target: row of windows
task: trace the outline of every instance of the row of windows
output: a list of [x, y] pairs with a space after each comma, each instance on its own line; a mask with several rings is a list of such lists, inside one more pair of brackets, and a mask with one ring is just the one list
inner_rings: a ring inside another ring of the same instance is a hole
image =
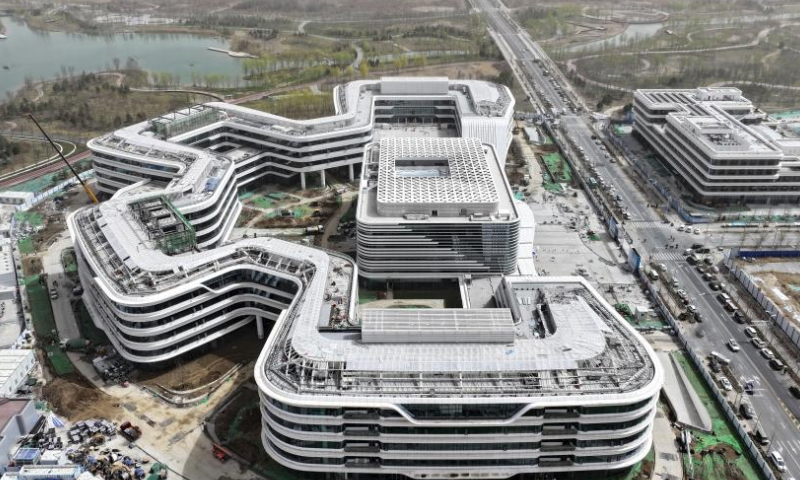
[[307, 424], [295, 423], [281, 418], [262, 408], [271, 421], [286, 428], [298, 431], [313, 432], [340, 433], [365, 436], [382, 434], [415, 435], [467, 435], [490, 434], [540, 434], [543, 430], [551, 434], [557, 434], [561, 431], [570, 432], [618, 431], [640, 425], [648, 417], [649, 412], [633, 420], [622, 422], [584, 423], [575, 422], [565, 423], [554, 423], [542, 425], [519, 425], [455, 427], [449, 426], [436, 427], [430, 426], [419, 426], [401, 427], [364, 424], [329, 425]]
[[617, 447], [631, 444], [646, 434], [648, 430], [643, 430], [627, 437], [615, 439], [585, 440], [568, 440], [561, 442], [545, 441], [519, 442], [445, 443], [397, 443], [374, 441], [355, 442], [351, 441], [316, 441], [295, 439], [282, 434], [269, 427], [270, 434], [284, 443], [299, 448], [341, 450], [350, 447], [353, 451], [359, 448], [363, 450], [376, 449], [382, 452], [407, 451], [498, 451], [521, 450], [540, 450], [543, 444], [552, 451], [559, 449]]
[[368, 466], [376, 468], [382, 467], [497, 467], [520, 466], [545, 466], [557, 464], [596, 464], [620, 462], [639, 453], [638, 449], [624, 454], [612, 455], [588, 456], [584, 457], [569, 455], [533, 458], [499, 459], [390, 459], [355, 457], [332, 458], [324, 457], [307, 457], [291, 454], [281, 449], [271, 441], [269, 446], [280, 456], [296, 463], [322, 465]]

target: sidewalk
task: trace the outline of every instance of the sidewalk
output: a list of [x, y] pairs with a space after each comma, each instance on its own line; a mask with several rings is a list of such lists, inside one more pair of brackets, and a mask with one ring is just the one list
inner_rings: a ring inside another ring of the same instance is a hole
[[81, 334], [73, 312], [70, 300], [74, 284], [66, 278], [61, 260], [61, 254], [63, 250], [72, 246], [72, 242], [68, 235], [64, 238], [63, 233], [61, 238], [48, 248], [42, 257], [43, 270], [48, 276], [48, 282], [47, 289], [54, 288], [54, 281], [57, 282], [58, 299], [51, 300], [54, 317], [60, 340], [80, 338]]
[[653, 441], [655, 452], [655, 461], [653, 473], [653, 478], [659, 478], [665, 480], [679, 480], [683, 478], [683, 469], [681, 457], [678, 451], [674, 432], [666, 415], [659, 404], [654, 422], [653, 433]]

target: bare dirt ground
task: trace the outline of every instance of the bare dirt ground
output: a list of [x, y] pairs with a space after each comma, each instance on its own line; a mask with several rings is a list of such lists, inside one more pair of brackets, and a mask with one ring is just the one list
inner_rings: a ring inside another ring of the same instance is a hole
[[147, 385], [159, 385], [176, 390], [186, 390], [200, 387], [215, 380], [238, 364], [245, 363], [255, 360], [263, 347], [263, 340], [259, 340], [255, 334], [255, 326], [247, 326], [226, 337], [224, 343], [217, 348], [194, 359], [183, 363], [169, 370], [156, 372], [138, 372], [133, 381]]
[[74, 374], [67, 376], [56, 378], [50, 381], [43, 387], [42, 398], [47, 401], [54, 412], [73, 421], [78, 421], [95, 418], [103, 418], [114, 419], [118, 417], [120, 412], [119, 401], [115, 398], [105, 394], [93, 386], [79, 374]]

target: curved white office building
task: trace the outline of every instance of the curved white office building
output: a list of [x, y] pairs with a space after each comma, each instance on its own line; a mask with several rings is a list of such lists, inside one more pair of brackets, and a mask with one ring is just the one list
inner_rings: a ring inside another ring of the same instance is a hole
[[[248, 125], [255, 140], [263, 131], [275, 136], [275, 125], [263, 124], [266, 114], [220, 104], [192, 109], [176, 116], [131, 126], [91, 142], [101, 187], [114, 195], [104, 203], [79, 210], [68, 217], [87, 309], [123, 357], [143, 367], [167, 365], [183, 355], [208, 347], [226, 334], [255, 323], [258, 335], [267, 338], [254, 370], [261, 397], [264, 449], [278, 462], [295, 470], [336, 475], [385, 474], [415, 478], [506, 478], [520, 473], [609, 472], [632, 466], [649, 452], [662, 371], [649, 346], [584, 279], [519, 275], [534, 269], [515, 267], [532, 241], [531, 214], [514, 202], [501, 168], [508, 140], [506, 112], [445, 124], [428, 121], [440, 108], [415, 104], [422, 87], [427, 97], [455, 102], [455, 110], [496, 107], [508, 90], [482, 82], [403, 81], [385, 80], [356, 83], [337, 91], [342, 111], [343, 128], [361, 128], [378, 117], [378, 103], [389, 98], [399, 110], [398, 95], [408, 101], [404, 128], [367, 127], [357, 162], [365, 161], [359, 207], [359, 265], [346, 256], [272, 238], [229, 238], [241, 206], [236, 193], [240, 184], [275, 167], [287, 175], [306, 158], [304, 153], [276, 167], [274, 150], [245, 156], [242, 135], [232, 124]], [[368, 278], [396, 275], [408, 279], [447, 276], [460, 278], [461, 308], [358, 308], [358, 280], [363, 264]], [[428, 238], [404, 227], [397, 241], [381, 253], [378, 227], [403, 220], [454, 226], [465, 233]], [[404, 244], [418, 255], [434, 258], [403, 270]], [[362, 115], [370, 120], [365, 125], [348, 125]], [[473, 128], [467, 138], [447, 138]]]
[[[217, 153], [235, 164], [236, 178], [240, 187], [263, 177], [284, 178], [299, 178], [301, 186], [306, 188], [308, 174], [318, 175], [320, 184], [325, 184], [325, 171], [334, 168], [347, 168], [349, 179], [354, 180], [354, 169], [363, 159], [364, 147], [392, 130], [392, 126], [413, 125], [413, 129], [436, 132], [440, 135], [474, 137], [495, 147], [503, 163], [512, 136], [514, 99], [507, 87], [482, 81], [463, 80], [453, 81], [439, 77], [392, 78], [354, 81], [334, 89], [333, 98], [336, 116], [298, 121], [226, 103], [214, 102], [178, 111], [132, 127], [155, 138], [197, 149]], [[89, 142], [100, 191], [111, 194], [124, 187], [144, 179], [164, 185], [181, 174], [173, 165], [151, 157], [109, 148], [101, 142], [112, 135]]]
[[[627, 467], [643, 459], [651, 447], [653, 422], [663, 371], [648, 344], [582, 279], [574, 278], [507, 277], [491, 292], [499, 308], [449, 309], [390, 309], [362, 311], [358, 327], [347, 331], [319, 328], [328, 315], [325, 307], [305, 296], [276, 323], [256, 366], [256, 378], [262, 396], [263, 442], [270, 456], [287, 467], [303, 471], [336, 473], [399, 474], [414, 478], [505, 478], [524, 473], [594, 472], [592, 478]], [[475, 291], [476, 298], [488, 293]]]

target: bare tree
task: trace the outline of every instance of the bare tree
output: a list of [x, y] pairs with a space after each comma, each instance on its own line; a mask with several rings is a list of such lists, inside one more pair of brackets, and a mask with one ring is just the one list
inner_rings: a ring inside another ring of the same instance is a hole
[[114, 59], [113, 57], [113, 62], [115, 71], [119, 71], [121, 62], [119, 58], [115, 57]]

